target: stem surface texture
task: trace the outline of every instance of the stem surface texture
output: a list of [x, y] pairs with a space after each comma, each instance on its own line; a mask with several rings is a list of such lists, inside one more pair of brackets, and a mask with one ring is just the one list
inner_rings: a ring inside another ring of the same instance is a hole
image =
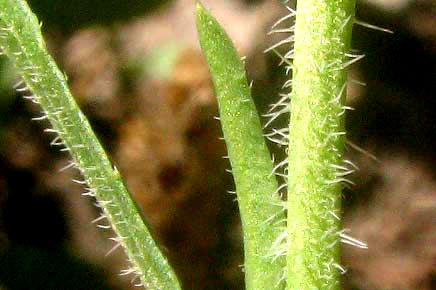
[[344, 104], [346, 92], [346, 73], [347, 53], [349, 49], [355, 6], [355, 0], [300, 0], [297, 4], [297, 13], [296, 17], [293, 70], [293, 86], [291, 96], [291, 114], [289, 143], [288, 192], [288, 234], [287, 273], [287, 289], [299, 290], [314, 289], [340, 289], [340, 254], [339, 235], [341, 228], [340, 215], [342, 181], [346, 181], [343, 174], [344, 122], [345, 111]]
[[51, 144], [64, 146], [72, 155], [73, 159], [72, 164], [76, 165], [84, 176], [86, 180], [76, 182], [85, 184], [89, 187], [87, 194], [95, 197], [105, 216], [118, 236], [113, 240], [124, 247], [133, 267], [127, 271], [139, 276], [142, 285], [149, 289], [172, 290], [180, 289], [177, 279], [168, 263], [159, 250], [123, 183], [120, 174], [111, 164], [85, 117], [79, 109], [68, 88], [65, 76], [60, 72], [55, 63], [47, 51], [36, 16], [32, 13], [24, 0], [0, 0], [0, 51], [5, 54], [11, 59], [21, 75], [27, 88], [34, 95], [28, 96], [31, 100], [41, 105], [45, 114], [40, 119], [48, 118], [53, 126], [46, 131], [59, 134]]

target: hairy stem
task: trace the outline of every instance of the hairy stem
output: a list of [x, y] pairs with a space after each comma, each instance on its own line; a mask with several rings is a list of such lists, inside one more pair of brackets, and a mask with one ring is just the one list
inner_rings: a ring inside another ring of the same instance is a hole
[[299, 0], [297, 6], [293, 69], [293, 85], [291, 100], [290, 140], [289, 145], [288, 218], [287, 289], [340, 289], [340, 264], [339, 234], [341, 227], [339, 218], [341, 214], [341, 182], [344, 181], [342, 168], [344, 140], [344, 104], [346, 92], [346, 73], [347, 53], [349, 48], [356, 0]]
[[29, 90], [34, 94], [30, 98], [41, 105], [46, 114], [40, 118], [48, 118], [53, 126], [52, 131], [57, 133], [62, 140], [63, 145], [71, 152], [75, 165], [80, 169], [86, 179], [82, 182], [89, 186], [89, 194], [95, 196], [105, 215], [118, 236], [115, 240], [124, 247], [133, 266], [131, 270], [138, 275], [142, 283], [150, 289], [180, 289], [177, 279], [155, 243], [149, 231], [141, 218], [135, 205], [124, 186], [118, 171], [113, 168], [84, 115], [82, 114], [69, 91], [65, 77], [59, 70], [46, 49], [40, 30], [36, 16], [32, 13], [24, 0], [0, 0], [0, 48], [13, 62], [21, 74]]
[[230, 39], [218, 23], [201, 5], [197, 5], [197, 24], [199, 33], [200, 43], [208, 61], [218, 100], [220, 112], [220, 118], [235, 182], [243, 229], [245, 261], [244, 266], [246, 286], [246, 290], [283, 289], [282, 275], [285, 264], [284, 259], [279, 258], [275, 259], [271, 248], [283, 230], [277, 223], [284, 218], [283, 208], [277, 192], [278, 185], [273, 173], [273, 164], [263, 136], [260, 120], [251, 96], [243, 65]]

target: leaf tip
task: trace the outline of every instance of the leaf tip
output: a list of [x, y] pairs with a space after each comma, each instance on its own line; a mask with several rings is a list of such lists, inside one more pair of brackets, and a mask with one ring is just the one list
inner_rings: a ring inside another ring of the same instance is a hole
[[201, 14], [205, 12], [205, 8], [204, 7], [200, 1], [197, 1], [196, 4], [196, 13], [198, 17]]

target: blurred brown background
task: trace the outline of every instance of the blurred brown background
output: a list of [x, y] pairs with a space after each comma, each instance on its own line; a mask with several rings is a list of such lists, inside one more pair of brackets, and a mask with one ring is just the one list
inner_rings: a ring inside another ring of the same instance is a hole
[[[225, 170], [230, 166], [223, 157], [226, 153], [219, 122], [213, 118], [218, 112], [208, 69], [200, 52], [196, 37], [193, 0], [142, 1], [94, 1], [28, 0], [42, 22], [46, 39], [55, 59], [68, 76], [73, 93], [113, 161], [120, 169], [132, 194], [162, 245], [186, 289], [243, 289], [241, 229], [234, 195], [226, 192], [233, 189], [232, 178]], [[355, 110], [347, 114], [348, 139], [375, 155], [377, 160], [348, 147], [347, 156], [361, 169], [349, 178], [357, 185], [344, 190], [344, 228], [350, 229], [351, 235], [368, 243], [368, 250], [343, 245], [343, 264], [348, 270], [344, 277], [344, 289], [378, 290], [436, 289], [436, 147], [435, 53], [436, 49], [436, 0], [367, 0], [358, 2], [357, 19], [393, 30], [390, 34], [355, 25], [352, 48], [367, 56], [351, 68], [350, 77], [366, 83], [365, 87], [350, 81], [348, 102]], [[59, 172], [68, 162], [68, 155], [49, 145], [55, 136], [42, 132], [49, 124], [29, 119], [40, 115], [38, 107], [22, 98], [12, 87], [17, 78], [8, 61], [2, 56], [0, 65], [0, 289], [131, 289], [132, 276], [118, 276], [127, 266], [121, 248], [106, 255], [114, 245], [111, 231], [98, 229], [91, 221], [100, 216], [93, 200], [81, 196], [84, 188], [72, 182], [79, 174], [74, 168]], [[279, 1], [232, 0], [220, 1], [204, 0], [205, 4], [229, 32], [241, 54], [246, 55], [247, 72], [253, 83], [253, 94], [260, 113], [264, 113], [282, 90], [284, 68], [277, 65], [281, 61], [273, 54], [262, 54], [263, 50], [278, 41], [279, 36], [266, 36], [272, 24], [287, 12]], [[278, 159], [284, 156], [280, 149], [271, 145], [271, 150]], [[285, 118], [275, 121], [274, 126], [285, 126]]]

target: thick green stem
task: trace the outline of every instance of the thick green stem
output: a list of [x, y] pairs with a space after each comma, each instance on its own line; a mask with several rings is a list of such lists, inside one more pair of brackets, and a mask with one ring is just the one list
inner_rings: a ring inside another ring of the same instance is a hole
[[341, 170], [344, 141], [344, 103], [346, 91], [346, 65], [356, 0], [299, 0], [297, 6], [293, 70], [293, 90], [291, 96], [291, 111], [289, 153], [288, 208], [288, 247], [287, 262], [288, 280], [287, 289], [303, 290], [308, 289], [340, 289], [340, 258], [339, 239], [341, 208], [341, 181], [344, 181]]
[[273, 173], [273, 164], [263, 136], [260, 120], [251, 96], [243, 65], [230, 39], [214, 18], [201, 6], [201, 5], [197, 5], [197, 24], [199, 33], [200, 43], [208, 61], [214, 84], [219, 104], [221, 122], [234, 177], [242, 222], [244, 241], [244, 249], [245, 257], [244, 266], [246, 286], [247, 290], [283, 289], [283, 283], [282, 276], [285, 264], [284, 259], [279, 258], [275, 259], [273, 250], [271, 248], [283, 230], [277, 222], [284, 218], [283, 208], [277, 192], [277, 182]]
[[47, 52], [36, 17], [30, 10], [25, 1], [19, 0], [0, 0], [0, 48], [13, 62], [21, 74], [29, 90], [33, 93], [32, 100], [39, 103], [45, 112], [44, 118], [48, 118], [53, 126], [53, 132], [58, 133], [66, 147], [71, 153], [75, 163], [82, 172], [85, 178], [84, 182], [89, 186], [89, 194], [95, 195], [112, 227], [119, 236], [116, 240], [124, 247], [132, 264], [132, 271], [138, 275], [142, 283], [150, 289], [180, 289], [177, 279], [163, 256], [159, 250], [146, 226], [141, 218], [135, 205], [124, 186], [119, 173], [110, 163], [84, 115], [82, 114], [70, 93], [65, 78]]

